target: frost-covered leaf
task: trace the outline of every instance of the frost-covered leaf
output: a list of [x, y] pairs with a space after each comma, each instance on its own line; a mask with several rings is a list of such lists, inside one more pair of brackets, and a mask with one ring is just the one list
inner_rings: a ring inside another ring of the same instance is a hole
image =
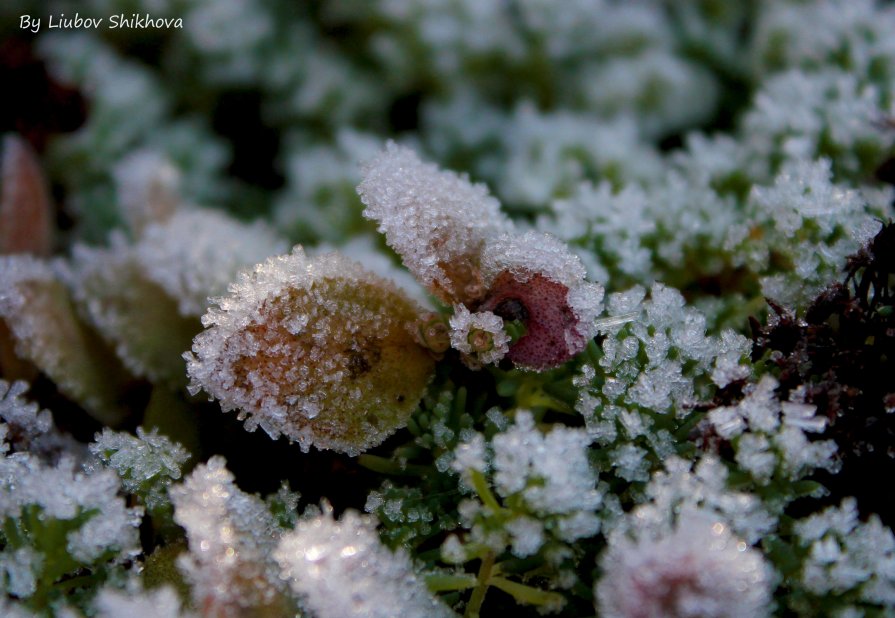
[[378, 444], [405, 423], [419, 401], [435, 367], [429, 354], [415, 342], [409, 328], [418, 317], [418, 307], [396, 287], [336, 253], [308, 259], [299, 246], [291, 254], [271, 259], [244, 273], [203, 319], [207, 329], [195, 338], [193, 352], [186, 355], [193, 392], [203, 389], [221, 402], [224, 410], [240, 409], [248, 430], [260, 427], [275, 438], [284, 435], [299, 442], [304, 450], [312, 445], [354, 454]]
[[157, 284], [148, 279], [135, 253], [120, 236], [113, 236], [111, 248], [103, 249], [79, 245], [74, 248], [69, 278], [73, 296], [96, 328], [133, 374], [153, 381], [181, 387], [186, 384], [185, 363], [181, 357], [183, 350], [188, 348], [193, 338], [202, 328], [196, 317], [180, 315], [178, 303]]
[[81, 405], [99, 420], [111, 425], [119, 423], [126, 413], [117, 401], [127, 377], [117, 361], [95, 333], [78, 319], [67, 290], [55, 274], [50, 264], [25, 256], [8, 256], [0, 258], [0, 315], [16, 340], [16, 353], [34, 364], [55, 382], [63, 393]]

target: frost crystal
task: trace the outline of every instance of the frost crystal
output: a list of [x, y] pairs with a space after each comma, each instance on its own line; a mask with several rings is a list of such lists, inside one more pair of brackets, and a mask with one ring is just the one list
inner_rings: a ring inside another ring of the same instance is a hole
[[735, 537], [724, 522], [707, 513], [696, 511], [681, 512], [677, 525], [659, 536], [634, 539], [620, 535], [613, 538], [601, 562], [605, 574], [595, 589], [600, 614], [612, 618], [631, 618], [673, 616], [751, 617], [765, 615], [769, 612], [774, 578], [773, 572], [760, 553]]
[[282, 577], [288, 581], [292, 589], [319, 618], [387, 618], [399, 614], [411, 618], [449, 617], [454, 613], [430, 595], [404, 550], [393, 553], [380, 543], [373, 519], [349, 510], [337, 521], [332, 518], [331, 509], [325, 509], [324, 514], [309, 520], [300, 521], [293, 532], [284, 535], [274, 555], [282, 570]]
[[207, 329], [196, 337], [192, 352], [185, 355], [194, 393], [202, 389], [220, 401], [224, 411], [239, 409], [246, 416], [246, 427], [250, 432], [259, 426], [274, 438], [283, 434], [306, 449], [311, 445], [355, 454], [379, 443], [404, 424], [422, 396], [434, 366], [433, 360], [414, 340], [408, 326], [416, 320], [419, 308], [392, 284], [363, 269], [360, 265], [334, 253], [308, 260], [299, 246], [291, 254], [270, 259], [241, 275], [226, 297], [220, 298], [202, 320]]
[[276, 616], [278, 611], [288, 613], [288, 603], [270, 556], [282, 531], [261, 499], [244, 493], [237, 487], [224, 459], [216, 456], [196, 468], [181, 485], [171, 489], [170, 493], [175, 509], [175, 521], [186, 530], [190, 552], [178, 559], [178, 565], [192, 586], [194, 603], [212, 615], [230, 615], [246, 608], [267, 608]]
[[421, 283], [446, 302], [469, 302], [480, 298], [483, 292], [479, 258], [486, 239], [510, 227], [510, 223], [502, 213], [498, 201], [489, 195], [484, 185], [472, 184], [466, 176], [440, 170], [435, 165], [422, 162], [412, 150], [389, 141], [385, 150], [366, 166], [358, 191], [366, 208], [364, 216], [377, 222], [379, 231], [385, 234], [387, 242], [403, 259], [405, 265]]
[[664, 462], [664, 469], [655, 472], [646, 487], [645, 494], [647, 501], [634, 508], [633, 515], [622, 525], [653, 534], [666, 530], [672, 526], [680, 512], [699, 510], [727, 523], [736, 535], [744, 538], [747, 543], [754, 544], [774, 529], [776, 521], [758, 495], [727, 489], [728, 470], [722, 461], [712, 456], [705, 456], [695, 464], [673, 455]]
[[177, 301], [182, 315], [201, 316], [208, 307], [208, 299], [224, 293], [239, 271], [287, 249], [287, 244], [263, 223], [245, 224], [235, 220], [220, 212], [207, 209], [190, 209], [177, 212], [164, 221], [151, 224], [144, 231], [136, 250], [139, 261], [147, 276]]
[[486, 364], [496, 364], [507, 354], [510, 338], [503, 328], [503, 320], [498, 316], [490, 312], [483, 312], [471, 313], [462, 305], [455, 305], [453, 315], [450, 319], [450, 332], [451, 346], [463, 354], [464, 362], [474, 368]]

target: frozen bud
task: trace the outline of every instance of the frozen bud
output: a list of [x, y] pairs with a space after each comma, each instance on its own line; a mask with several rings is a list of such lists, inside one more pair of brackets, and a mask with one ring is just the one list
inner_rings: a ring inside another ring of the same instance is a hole
[[451, 346], [451, 341], [450, 328], [447, 320], [443, 315], [436, 313], [429, 313], [420, 318], [417, 322], [417, 327], [415, 331], [416, 339], [419, 344], [429, 350], [438, 360]]
[[774, 574], [759, 552], [731, 534], [727, 525], [705, 512], [687, 511], [682, 513], [675, 528], [659, 538], [642, 538], [639, 542], [622, 535], [614, 537], [602, 561], [604, 574], [595, 590], [600, 614], [611, 618], [631, 618], [671, 616], [714, 617], [746, 617], [768, 615]]
[[483, 271], [488, 292], [479, 309], [492, 312], [508, 321], [520, 321], [526, 328], [526, 334], [510, 346], [508, 357], [518, 366], [538, 370], [549, 369], [567, 361], [583, 350], [589, 340], [595, 333], [595, 319], [602, 309], [603, 288], [585, 281], [585, 270], [579, 259], [571, 253], [566, 245], [551, 235], [528, 232], [520, 235], [504, 235], [487, 242], [482, 258]]
[[470, 304], [480, 299], [485, 291], [481, 270], [480, 258], [486, 239], [511, 228], [511, 224], [500, 210], [499, 202], [489, 195], [485, 185], [471, 183], [466, 176], [438, 169], [435, 165], [422, 162], [412, 150], [390, 142], [385, 149], [364, 168], [364, 178], [357, 190], [366, 207], [364, 216], [377, 222], [379, 231], [385, 234], [387, 242], [402, 258], [405, 265], [423, 285], [445, 302]]
[[349, 510], [336, 522], [332, 517], [330, 508], [321, 515], [311, 520], [300, 521], [294, 531], [285, 535], [274, 553], [274, 557], [282, 569], [281, 576], [288, 581], [293, 591], [302, 597], [307, 608], [320, 618], [383, 618], [398, 615], [414, 618], [446, 617], [455, 615], [429, 593], [422, 578], [416, 573], [408, 556], [402, 549], [394, 553], [380, 543], [373, 519]]
[[506, 271], [494, 281], [486, 299], [479, 309], [493, 313], [508, 321], [519, 321], [526, 327], [526, 333], [509, 347], [508, 358], [517, 366], [537, 370], [546, 370], [564, 363], [583, 350], [589, 338], [594, 335], [594, 320], [601, 308], [602, 287], [584, 282], [572, 289], [539, 273], [531, 274], [521, 281], [511, 271]]
[[506, 355], [509, 349], [510, 338], [503, 328], [504, 323], [502, 318], [490, 312], [482, 312], [472, 313], [462, 305], [456, 305], [454, 314], [450, 319], [450, 338], [451, 346], [463, 354], [464, 359], [470, 367], [477, 368], [484, 364], [496, 364]]
[[274, 438], [284, 435], [306, 449], [311, 445], [354, 455], [382, 442], [387, 436], [404, 425], [420, 399], [434, 369], [434, 360], [415, 340], [411, 329], [418, 317], [418, 307], [392, 284], [340, 255], [326, 254], [309, 260], [299, 246], [291, 254], [269, 259], [252, 270], [243, 272], [226, 297], [220, 298], [202, 319], [206, 329], [195, 338], [192, 352], [185, 355], [194, 393], [202, 389], [220, 401], [224, 410], [240, 409], [250, 432], [259, 426]]

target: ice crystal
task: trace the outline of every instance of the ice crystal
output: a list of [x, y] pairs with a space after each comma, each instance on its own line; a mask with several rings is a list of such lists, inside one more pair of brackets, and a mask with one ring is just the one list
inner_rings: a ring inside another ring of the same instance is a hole
[[710, 514], [696, 510], [682, 512], [676, 524], [660, 535], [631, 538], [620, 535], [613, 538], [601, 562], [605, 574], [595, 589], [600, 614], [615, 618], [674, 616], [753, 617], [769, 613], [774, 579], [773, 572], [760, 553], [733, 535], [727, 525]]
[[379, 231], [385, 234], [387, 242], [402, 257], [405, 265], [420, 282], [443, 300], [449, 302], [467, 302], [480, 298], [484, 291], [481, 279], [480, 255], [486, 239], [510, 227], [496, 199], [490, 196], [483, 185], [471, 183], [466, 176], [440, 170], [435, 165], [422, 162], [412, 150], [390, 142], [382, 153], [368, 164], [358, 191], [366, 207], [365, 216], [377, 222]]
[[586, 272], [579, 258], [572, 254], [564, 243], [553, 236], [529, 231], [521, 234], [503, 234], [488, 240], [483, 250], [482, 259], [482, 267], [486, 286], [491, 286], [496, 278], [504, 273], [509, 273], [518, 283], [525, 283], [536, 274], [569, 288], [579, 284], [585, 279]]
[[378, 443], [404, 424], [419, 400], [433, 370], [433, 360], [415, 342], [408, 327], [416, 320], [418, 307], [391, 284], [336, 253], [308, 259], [299, 246], [291, 254], [275, 258], [242, 273], [227, 295], [202, 318], [207, 329], [195, 338], [192, 353], [185, 354], [193, 392], [203, 389], [221, 402], [224, 411], [239, 409], [246, 417], [246, 428], [251, 431], [260, 426], [274, 438], [285, 435], [306, 449], [313, 445], [355, 454]]
[[369, 617], [374, 618], [393, 616], [399, 607], [402, 616], [421, 618], [454, 615], [449, 609], [431, 596], [404, 550], [393, 552], [381, 544], [376, 533], [374, 520], [350, 510], [345, 512], [339, 520], [334, 520], [329, 508], [313, 519], [299, 521], [294, 531], [285, 535], [273, 555], [282, 570], [282, 576], [317, 617], [324, 618]]
[[243, 493], [237, 486], [222, 457], [216, 456], [199, 466], [178, 486], [171, 488], [170, 493], [175, 509], [174, 518], [186, 531], [191, 551], [178, 559], [178, 565], [191, 585], [194, 602], [212, 615], [237, 615], [240, 609], [267, 607], [275, 616], [277, 611], [287, 612], [289, 605], [270, 555], [282, 531], [263, 501], [257, 497]]
[[[769, 78], [756, 97], [753, 108], [744, 118], [744, 129], [749, 137], [749, 147], [765, 156], [776, 155], [795, 160], [833, 155], [840, 171], [849, 175], [861, 174], [867, 161], [881, 158], [893, 141], [891, 136], [879, 131], [878, 121], [888, 111], [880, 106], [880, 94], [875, 86], [861, 82], [858, 76], [852, 73], [834, 69], [825, 69], [814, 73], [796, 70], [789, 71]], [[862, 160], [857, 153], [878, 153]]]
[[[646, 290], [638, 286], [627, 291], [609, 295], [607, 305], [609, 316], [599, 355], [594, 365], [585, 365], [576, 381], [582, 387], [576, 408], [584, 417], [588, 429], [598, 444], [618, 446], [611, 463], [630, 480], [645, 480], [648, 475], [646, 456], [660, 460], [675, 450], [669, 428], [689, 415], [691, 405], [701, 398], [709, 398], [714, 386], [724, 386], [748, 376], [749, 370], [745, 362], [751, 347], [747, 339], [730, 331], [724, 332], [720, 337], [707, 334], [706, 319], [699, 311], [685, 304], [683, 297], [676, 289], [654, 283], [646, 300]], [[635, 441], [636, 447], [616, 444], [620, 439]], [[628, 316], [629, 319], [612, 321], [614, 316]]]
[[450, 332], [451, 346], [463, 354], [464, 362], [474, 368], [486, 364], [496, 364], [507, 354], [510, 338], [505, 331], [503, 320], [498, 316], [490, 312], [481, 312], [471, 313], [462, 305], [455, 305], [453, 315], [450, 319]]
[[136, 248], [136, 254], [148, 278], [160, 286], [173, 298], [177, 300], [181, 314], [200, 316], [207, 310], [209, 297], [216, 297], [224, 293], [239, 271], [287, 249], [287, 245], [267, 225], [260, 222], [248, 225], [237, 221], [219, 212], [207, 209], [190, 209], [177, 212], [165, 221], [152, 224], [146, 228]]

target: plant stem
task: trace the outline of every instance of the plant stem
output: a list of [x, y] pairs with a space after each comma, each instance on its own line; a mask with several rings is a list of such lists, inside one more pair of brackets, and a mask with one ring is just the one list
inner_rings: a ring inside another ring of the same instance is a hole
[[483, 558], [478, 574], [475, 586], [464, 614], [464, 618], [478, 618], [481, 607], [490, 582], [491, 574], [495, 560], [495, 556], [494, 552], [489, 551]]

